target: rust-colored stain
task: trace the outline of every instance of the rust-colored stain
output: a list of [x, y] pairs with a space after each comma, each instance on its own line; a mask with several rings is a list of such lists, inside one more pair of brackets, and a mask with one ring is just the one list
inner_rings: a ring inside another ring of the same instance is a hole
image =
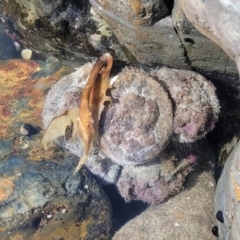
[[233, 174], [231, 172], [231, 177], [233, 181], [233, 186], [235, 194], [237, 201], [240, 201], [240, 187], [237, 183]]
[[37, 230], [36, 231], [31, 239], [35, 240], [46, 239], [44, 240], [61, 239], [80, 239], [78, 240], [85, 239], [89, 239], [88, 234], [89, 236], [89, 232], [88, 227], [92, 225], [94, 222], [91, 216], [90, 218], [77, 223], [76, 225], [73, 220], [68, 222], [67, 222], [63, 225], [56, 223], [50, 227], [47, 224], [47, 226]]
[[84, 239], [88, 234], [88, 228], [87, 230], [88, 225], [92, 224], [93, 220], [91, 217], [89, 219], [85, 220], [80, 223], [80, 239]]
[[9, 178], [6, 178], [0, 177], [0, 202], [4, 201], [5, 200], [13, 193], [14, 189], [14, 184], [13, 179]]
[[142, 10], [142, 4], [140, 0], [129, 0], [129, 3], [132, 9], [135, 14], [135, 16], [139, 16], [137, 15], [141, 14]]
[[[16, 135], [16, 126], [22, 123], [29, 123], [34, 125], [41, 126], [41, 114], [44, 102], [44, 99], [48, 89], [61, 77], [66, 74], [67, 70], [69, 71], [66, 66], [61, 67], [53, 73], [49, 70], [49, 76], [46, 76], [46, 71], [41, 75], [41, 70], [45, 70], [37, 62], [30, 60], [20, 60], [14, 59], [0, 62], [0, 83], [1, 87], [0, 96], [0, 140], [9, 137]], [[33, 74], [38, 72], [37, 77], [33, 77]]]

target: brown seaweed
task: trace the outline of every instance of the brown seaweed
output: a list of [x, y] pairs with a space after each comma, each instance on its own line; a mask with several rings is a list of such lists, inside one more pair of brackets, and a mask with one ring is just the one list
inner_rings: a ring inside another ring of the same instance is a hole
[[110, 54], [106, 53], [95, 64], [92, 69], [86, 85], [83, 90], [78, 108], [67, 110], [61, 115], [53, 119], [48, 127], [45, 131], [42, 138], [41, 143], [42, 147], [47, 150], [53, 141], [60, 137], [65, 136], [66, 130], [67, 128], [72, 126], [73, 129], [71, 139], [74, 140], [78, 134], [79, 135], [84, 145], [84, 154], [80, 160], [75, 170], [75, 174], [82, 166], [86, 161], [90, 151], [93, 142], [97, 140], [98, 133], [99, 121], [101, 114], [104, 108], [104, 103], [107, 101], [111, 102], [111, 97], [106, 95], [107, 90], [110, 88], [109, 77], [113, 63], [113, 59]]

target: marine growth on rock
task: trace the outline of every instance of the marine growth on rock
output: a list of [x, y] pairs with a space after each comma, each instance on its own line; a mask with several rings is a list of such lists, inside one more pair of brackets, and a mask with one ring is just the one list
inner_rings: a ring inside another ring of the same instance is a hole
[[169, 95], [172, 100], [174, 107], [174, 134], [180, 142], [193, 142], [203, 137], [214, 128], [220, 111], [220, 107], [218, 99], [215, 92], [215, 88], [213, 84], [201, 75], [195, 72], [187, 70], [178, 70], [164, 67], [160, 69], [151, 71], [151, 75], [157, 79], [165, 88], [169, 93]]
[[[127, 200], [138, 199], [149, 202], [162, 202], [168, 195], [180, 190], [185, 178], [192, 169], [191, 165], [195, 163], [196, 158], [192, 161], [183, 159], [193, 159], [186, 156], [178, 160], [179, 164], [174, 164], [170, 174], [160, 176], [159, 172], [165, 173], [165, 165], [158, 162], [167, 162], [163, 154], [161, 154], [172, 138], [184, 142], [192, 142], [202, 137], [213, 128], [218, 116], [220, 109], [214, 86], [206, 79], [200, 75], [191, 71], [187, 71], [163, 68], [148, 72], [135, 67], [125, 67], [119, 74], [110, 77], [111, 88], [110, 93], [112, 100], [105, 108], [100, 116], [100, 120], [95, 128], [98, 132], [98, 136], [89, 149], [86, 167], [95, 175], [107, 182], [115, 183], [120, 179], [118, 185], [120, 193]], [[88, 63], [79, 68], [74, 72], [60, 79], [50, 90], [47, 97], [42, 115], [44, 127], [47, 128], [53, 119], [62, 115], [67, 111], [73, 111], [78, 106], [87, 81], [95, 65]], [[80, 157], [86, 154], [84, 141], [81, 141], [81, 134], [75, 139], [69, 138], [69, 130], [65, 127], [63, 136], [57, 139], [57, 143], [68, 149]], [[157, 170], [151, 178], [138, 182], [136, 175], [141, 174], [141, 169], [134, 165], [144, 166], [151, 172], [151, 166], [145, 163], [155, 161]], [[133, 177], [136, 181], [136, 196], [125, 197], [126, 186], [133, 184]], [[144, 186], [149, 186], [149, 179], [154, 179], [154, 182], [162, 182], [154, 186], [152, 190]], [[125, 176], [119, 177], [121, 165], [125, 169], [122, 173], [130, 174], [127, 179], [130, 183], [126, 182]], [[128, 171], [125, 165], [131, 165], [137, 171]], [[161, 194], [155, 194], [158, 187]], [[181, 171], [180, 178], [175, 176]], [[101, 70], [98, 76], [102, 76]], [[79, 112], [84, 110], [80, 107]], [[142, 190], [137, 189], [140, 185]], [[151, 191], [152, 197], [148, 196]]]

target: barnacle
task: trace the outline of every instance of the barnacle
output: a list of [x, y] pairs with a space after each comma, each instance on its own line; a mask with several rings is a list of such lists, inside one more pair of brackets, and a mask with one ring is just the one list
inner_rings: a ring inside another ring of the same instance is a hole
[[66, 111], [61, 115], [53, 118], [48, 127], [45, 131], [41, 140], [41, 144], [46, 151], [50, 144], [55, 140], [62, 136], [65, 136], [66, 130], [68, 127], [72, 126], [73, 129], [71, 139], [75, 139], [77, 135], [79, 135], [84, 145], [84, 155], [80, 160], [75, 170], [76, 173], [85, 162], [89, 153], [92, 144], [98, 134], [98, 126], [101, 113], [103, 110], [105, 101], [111, 101], [110, 97], [106, 95], [106, 90], [110, 88], [109, 79], [109, 75], [113, 64], [113, 60], [110, 54], [104, 54], [100, 60], [94, 65], [92, 69], [86, 85], [82, 93], [81, 100], [80, 98], [79, 108], [74, 108]]

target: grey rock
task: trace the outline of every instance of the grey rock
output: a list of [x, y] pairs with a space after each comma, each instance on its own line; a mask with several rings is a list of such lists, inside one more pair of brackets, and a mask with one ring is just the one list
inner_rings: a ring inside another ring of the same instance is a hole
[[[239, 48], [240, 16], [239, 6], [239, 2], [235, 0], [229, 1], [216, 0], [207, 1], [207, 2], [199, 0], [193, 2], [191, 1], [185, 1], [179, 0], [176, 1], [177, 7], [182, 10], [190, 22], [203, 34], [219, 45], [235, 62], [239, 71], [240, 67]], [[201, 9], [201, 11], [198, 10]]]
[[201, 172], [193, 172], [189, 174], [189, 177], [184, 190], [172, 198], [161, 204], [151, 206], [141, 214], [128, 222], [113, 236], [113, 240], [122, 240], [126, 239], [136, 240], [140, 239], [153, 240], [157, 239], [160, 240], [170, 239], [189, 240], [195, 239], [204, 240], [213, 240], [217, 238], [211, 234], [211, 229], [214, 224], [213, 209], [215, 187], [215, 183], [212, 174], [209, 170], [206, 170]]
[[185, 15], [179, 7], [179, 1], [175, 1], [174, 7], [172, 12], [172, 16], [174, 24], [181, 42], [184, 46], [188, 60], [191, 64], [191, 67], [204, 74], [204, 75], [208, 75], [212, 72], [216, 72], [221, 73], [227, 75], [233, 75], [233, 76], [237, 74], [237, 70], [235, 62], [222, 50], [220, 46], [217, 45], [197, 30], [192, 24], [186, 17]]
[[91, 3], [109, 25], [121, 44], [130, 51], [137, 60], [141, 63], [150, 65], [159, 64], [163, 64], [167, 66], [173, 66], [177, 68], [189, 68], [184, 55], [184, 51], [181, 47], [181, 43], [176, 33], [170, 16], [160, 20], [149, 26], [150, 25], [145, 26], [144, 19], [139, 17], [137, 23], [126, 18], [127, 13], [134, 15], [135, 4], [127, 1], [119, 7], [113, 1], [107, 4], [108, 1], [104, 1], [100, 3], [100, 1], [91, 0]]
[[236, 240], [240, 238], [240, 231], [239, 227], [240, 221], [239, 217], [240, 215], [240, 207], [239, 203], [240, 199], [240, 185], [239, 170], [240, 172], [239, 166], [240, 148], [240, 144], [239, 140], [236, 144], [227, 160], [220, 178], [218, 181], [215, 198], [215, 214], [220, 213], [222, 214], [223, 218], [222, 217], [222, 222], [216, 219], [219, 231], [219, 239], [223, 240]]

